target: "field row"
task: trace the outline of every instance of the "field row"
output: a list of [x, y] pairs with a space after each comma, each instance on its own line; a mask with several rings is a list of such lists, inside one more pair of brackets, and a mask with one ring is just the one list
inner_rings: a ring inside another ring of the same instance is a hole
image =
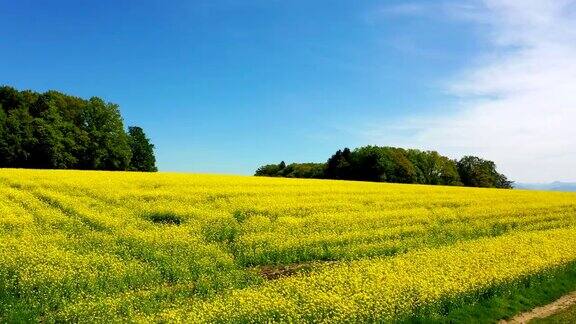
[[[237, 319], [274, 317], [296, 320], [313, 318], [293, 306], [303, 303], [320, 318], [368, 319], [361, 313], [369, 310], [381, 318], [409, 316], [432, 309], [438, 300], [452, 300], [532, 274], [545, 272], [571, 262], [573, 246], [568, 244], [559, 259], [538, 246], [561, 244], [573, 231], [576, 215], [576, 198], [574, 194], [332, 181], [198, 175], [60, 171], [0, 170], [0, 310], [0, 319], [7, 320], [21, 318], [87, 319], [96, 315], [155, 320], [198, 316], [198, 320], [218, 320], [230, 315], [225, 310], [237, 309]], [[433, 280], [432, 272], [447, 273], [446, 266], [473, 272], [484, 266], [509, 267], [512, 272], [504, 279], [492, 272], [473, 286], [462, 285], [456, 272], [446, 276], [447, 283], [437, 286], [448, 290], [452, 283], [462, 287], [462, 291], [442, 290], [442, 298], [420, 299], [421, 295], [430, 293], [419, 286], [426, 276]], [[395, 294], [406, 294], [381, 289], [380, 280], [401, 280], [386, 273], [409, 274], [408, 264], [419, 265], [423, 277], [406, 277], [406, 288], [416, 295], [409, 305]], [[259, 272], [261, 267], [270, 268], [302, 263], [311, 264], [312, 269], [296, 276], [268, 282]], [[536, 256], [534, 262], [517, 265], [515, 249]], [[510, 254], [510, 259], [494, 257], [494, 264], [483, 250]], [[358, 292], [358, 301], [345, 306], [346, 291]], [[426, 258], [454, 259], [452, 263], [435, 263]]]
[[[413, 320], [419, 318], [440, 319], [459, 307], [491, 297], [518, 285], [527, 285], [543, 276], [551, 276], [563, 267], [575, 267], [576, 257], [576, 242], [572, 239], [576, 233], [575, 228], [531, 233], [523, 233], [473, 241], [437, 249], [425, 249], [407, 253], [397, 257], [355, 261], [318, 269], [314, 272], [281, 279], [250, 288], [235, 290], [205, 300], [179, 295], [171, 290], [140, 291], [94, 301], [83, 301], [69, 306], [56, 315], [57, 320], [76, 320], [89, 318], [95, 322], [117, 317], [118, 321], [128, 314], [137, 320], [147, 321], [208, 322], [266, 322], [270, 321], [287, 322], [366, 322], [400, 320]], [[148, 311], [140, 307], [142, 300], [154, 300], [161, 294], [169, 297], [170, 303], [147, 304]]]

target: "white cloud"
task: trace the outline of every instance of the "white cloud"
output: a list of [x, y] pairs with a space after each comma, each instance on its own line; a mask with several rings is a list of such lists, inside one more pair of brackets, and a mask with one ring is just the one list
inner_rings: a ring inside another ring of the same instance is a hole
[[[445, 3], [441, 7], [452, 17], [487, 25], [489, 39], [493, 45], [493, 51], [480, 58], [478, 63], [448, 82], [447, 91], [460, 99], [456, 113], [447, 115], [405, 120], [401, 122], [410, 135], [395, 139], [395, 143], [424, 148], [433, 148], [454, 156], [469, 154], [479, 155], [496, 161], [502, 171], [516, 181], [548, 181], [557, 180], [576, 181], [576, 0], [481, 0], [450, 6]], [[367, 135], [374, 143], [384, 139], [388, 144], [391, 138], [384, 135], [396, 132], [393, 128], [384, 126], [371, 130]]]

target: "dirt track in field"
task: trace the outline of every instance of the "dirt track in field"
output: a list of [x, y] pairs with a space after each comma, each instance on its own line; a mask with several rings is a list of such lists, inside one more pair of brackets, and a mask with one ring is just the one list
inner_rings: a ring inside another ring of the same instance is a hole
[[500, 321], [500, 324], [511, 323], [528, 323], [530, 320], [538, 318], [544, 318], [552, 315], [558, 312], [571, 306], [576, 304], [576, 292], [573, 292], [567, 295], [566, 295], [551, 303], [544, 306], [535, 308], [532, 310], [518, 315], [509, 320], [504, 320]]

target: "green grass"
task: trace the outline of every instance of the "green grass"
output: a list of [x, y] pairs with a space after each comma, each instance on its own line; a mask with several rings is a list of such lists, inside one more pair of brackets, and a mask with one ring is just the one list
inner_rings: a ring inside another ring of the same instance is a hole
[[[440, 319], [417, 319], [416, 322], [471, 323], [493, 323], [503, 319], [509, 319], [519, 314], [552, 302], [564, 295], [576, 290], [576, 262], [568, 266], [543, 275], [537, 275], [525, 278], [512, 284], [494, 288], [486, 292], [482, 292], [485, 296], [477, 303], [470, 303], [465, 300], [457, 307], [447, 311], [446, 315]], [[576, 321], [568, 319], [576, 319], [576, 306], [558, 316], [558, 320], [567, 320], [560, 323], [572, 323]], [[551, 317], [544, 323], [559, 323]], [[474, 300], [471, 295], [470, 300]]]

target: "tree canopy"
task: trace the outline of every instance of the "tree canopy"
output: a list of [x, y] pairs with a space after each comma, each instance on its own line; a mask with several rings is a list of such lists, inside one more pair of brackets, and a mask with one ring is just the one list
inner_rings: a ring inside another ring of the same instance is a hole
[[471, 156], [466, 156], [457, 161], [441, 155], [435, 151], [424, 151], [391, 147], [365, 146], [352, 150], [345, 148], [336, 152], [324, 163], [294, 163], [287, 165], [282, 161], [279, 165], [271, 164], [260, 167], [254, 175], [259, 176], [335, 179], [367, 181], [439, 185], [447, 185], [501, 188], [512, 188], [512, 183], [502, 174], [498, 173], [494, 162]]
[[153, 147], [140, 127], [134, 127], [134, 133], [125, 131], [123, 122], [118, 105], [93, 97], [88, 100], [53, 91], [38, 93], [30, 90], [20, 91], [4, 85], [0, 90], [0, 167], [74, 169], [123, 170], [156, 171]]
[[287, 165], [283, 161], [278, 164], [273, 164], [265, 165], [257, 169], [255, 176], [273, 176], [277, 177], [300, 178], [323, 178], [325, 171], [325, 165], [322, 163], [294, 163]]
[[483, 187], [487, 187], [508, 188], [512, 187], [512, 182], [508, 180], [506, 176], [497, 172], [496, 167], [494, 162], [486, 160], [473, 156], [465, 156], [459, 161], [457, 163], [458, 170], [462, 181], [466, 186]]
[[132, 156], [129, 167], [130, 170], [152, 172], [157, 170], [155, 163], [155, 158], [153, 150], [154, 146], [146, 136], [142, 128], [137, 126], [133, 126], [128, 129], [129, 143], [132, 154]]

